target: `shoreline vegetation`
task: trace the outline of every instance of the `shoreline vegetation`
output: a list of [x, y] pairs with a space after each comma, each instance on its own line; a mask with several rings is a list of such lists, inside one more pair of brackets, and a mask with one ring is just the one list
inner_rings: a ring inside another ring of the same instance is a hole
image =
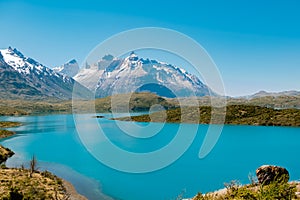
[[[37, 161], [34, 155], [29, 164], [29, 169], [26, 169], [23, 164], [20, 168], [8, 168], [4, 165], [6, 160], [14, 155], [14, 152], [7, 148], [0, 145], [0, 178], [1, 176], [0, 193], [1, 199], [6, 200], [12, 199], [16, 200], [29, 199], [42, 199], [65, 200], [88, 200], [83, 195], [78, 194], [72, 184], [67, 181], [62, 179], [47, 171], [42, 172], [38, 170], [37, 165]], [[0, 121], [0, 128], [7, 128], [14, 127], [22, 125], [22, 124], [18, 122]], [[6, 138], [11, 136], [16, 133], [11, 131], [5, 130], [0, 130], [0, 139]]]
[[15, 135], [15, 132], [3, 129], [4, 128], [8, 128], [20, 126], [23, 124], [19, 122], [4, 121], [0, 121], [0, 139], [9, 137]]
[[[15, 132], [3, 129], [3, 128], [7, 128], [19, 126], [22, 124], [18, 122], [2, 121], [0, 121], [0, 139], [6, 138], [11, 136], [15, 135]], [[14, 152], [9, 149], [10, 148], [6, 148], [1, 145], [0, 146], [0, 164], [4, 162], [10, 157], [14, 155]]]
[[76, 193], [73, 187], [69, 183], [47, 171], [40, 172], [36, 170], [32, 173], [30, 169], [20, 168], [6, 168], [4, 165], [0, 170], [1, 181], [0, 190], [0, 195], [2, 199], [49, 199], [66, 200], [71, 198], [81, 200], [87, 200], [83, 196]]
[[[158, 105], [162, 108], [166, 110], [167, 117], [162, 119], [162, 112], [153, 113], [146, 115], [131, 117], [117, 118], [114, 120], [119, 120], [145, 122], [162, 122], [177, 123], [184, 122], [182, 123], [219, 124], [213, 121], [211, 122], [211, 114], [212, 109], [210, 105], [212, 98], [217, 101], [222, 97], [206, 97], [176, 98], [164, 98], [152, 93], [142, 92], [144, 93], [138, 93], [120, 94], [113, 96], [91, 100], [77, 100], [74, 107], [71, 100], [65, 101], [56, 100], [52, 99], [48, 100], [33, 101], [17, 100], [0, 100], [0, 115], [13, 115], [17, 116], [22, 115], [64, 114], [79, 113], [109, 113], [113, 110], [115, 112], [143, 112], [151, 110], [154, 105]], [[257, 97], [249, 99], [245, 98], [227, 98], [226, 101], [227, 102], [225, 124], [244, 125], [279, 126], [300, 126], [300, 95], [296, 96], [271, 96]], [[222, 119], [222, 109], [214, 109], [214, 117]], [[191, 98], [199, 103], [200, 108], [189, 106]], [[200, 112], [196, 112], [198, 109]], [[180, 106], [180, 104], [185, 106]]]
[[[207, 106], [178, 108], [164, 111], [160, 111], [149, 114], [135, 116], [116, 118], [111, 118], [114, 120], [128, 121], [145, 122], [151, 122], [186, 123], [213, 124], [217, 124], [220, 122], [224, 122], [224, 124], [241, 125], [271, 126], [291, 126], [300, 127], [300, 110], [296, 109], [279, 109], [269, 108], [251, 105], [230, 105], [226, 107], [226, 111], [223, 109], [215, 109], [212, 111], [212, 107]], [[214, 117], [212, 120], [212, 112], [214, 113]]]
[[[17, 100], [0, 99], [0, 116], [16, 116], [29, 115], [52, 114], [68, 114], [73, 112], [86, 113], [95, 111], [97, 113], [108, 113], [115, 109], [119, 112], [127, 112], [129, 107], [129, 112], [140, 112], [147, 111], [154, 105], [159, 104], [167, 110], [175, 109], [180, 107], [179, 101], [185, 105], [188, 105], [191, 99], [198, 101], [200, 106], [210, 106], [211, 98], [218, 101], [218, 99], [223, 97], [212, 97], [204, 96], [206, 97], [176, 98], [164, 98], [152, 93], [142, 92], [144, 93], [139, 93], [121, 94], [93, 100], [76, 100], [76, 107], [73, 111], [73, 104], [72, 100], [46, 99], [24, 100], [23, 99]], [[245, 98], [234, 98], [226, 97], [227, 106], [233, 105], [258, 106], [260, 107], [271, 108], [278, 110], [287, 109], [300, 109], [300, 95], [296, 96], [284, 96], [271, 96], [257, 97], [249, 99]], [[113, 99], [114, 108], [112, 108], [111, 103]], [[94, 105], [91, 111], [91, 105]]]
[[182, 198], [182, 200], [210, 200], [239, 199], [260, 200], [283, 199], [300, 199], [300, 182], [295, 181], [291, 181], [286, 183], [278, 182], [275, 181], [270, 184], [266, 185], [254, 182], [249, 184], [243, 185], [238, 182], [240, 181], [232, 181], [229, 183], [224, 183], [225, 188], [216, 191], [203, 194], [200, 192], [192, 198]]
[[300, 199], [300, 181], [289, 181], [289, 172], [285, 168], [278, 166], [268, 165], [264, 165], [256, 169], [256, 176], [249, 175], [250, 184], [243, 185], [235, 180], [224, 184], [224, 188], [216, 191], [203, 194], [200, 192], [192, 198], [182, 200], [213, 200], [236, 199], [266, 200], [275, 199]]

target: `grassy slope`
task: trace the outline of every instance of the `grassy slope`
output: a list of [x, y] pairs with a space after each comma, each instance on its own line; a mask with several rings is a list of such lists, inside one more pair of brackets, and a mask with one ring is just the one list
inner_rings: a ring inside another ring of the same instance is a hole
[[24, 199], [67, 199], [68, 195], [61, 179], [52, 174], [48, 172], [40, 172], [36, 171], [32, 173], [31, 171], [26, 169], [21, 169], [5, 168], [0, 170], [1, 183], [0, 186], [0, 195], [2, 199], [18, 199], [17, 196], [19, 197], [23, 196]]
[[0, 146], [0, 164], [4, 162], [10, 157], [14, 155], [14, 151], [13, 153], [10, 149], [6, 148], [1, 145]]
[[[9, 105], [11, 104], [6, 101], [8, 100], [2, 101], [4, 100], [0, 100], [0, 109], [0, 116], [7, 115], [5, 116], [10, 116], [17, 115], [15, 116], [22, 115], [28, 115], [28, 111], [27, 113], [26, 111], [22, 109], [18, 109]], [[1, 105], [1, 104], [5, 104], [3, 105]], [[21, 102], [20, 103], [21, 105]]]
[[15, 134], [14, 132], [6, 130], [0, 130], [0, 139], [3, 138], [9, 137]]
[[0, 128], [7, 128], [19, 126], [22, 124], [19, 122], [4, 121], [0, 121]]
[[40, 101], [20, 100], [2, 100], [4, 99], [0, 100], [0, 115], [8, 115], [6, 116], [15, 115], [24, 115], [35, 114], [52, 113], [66, 112], [65, 113], [71, 112], [71, 102], [69, 101], [58, 101], [50, 100]]
[[[22, 124], [18, 122], [2, 121], [0, 121], [0, 128], [6, 128], [12, 127], [19, 126]], [[3, 138], [5, 138], [11, 136], [15, 134], [15, 132], [6, 130], [2, 130], [0, 129], [0, 139]]]
[[[299, 126], [299, 112], [295, 109], [291, 108], [300, 108], [300, 96], [280, 96], [276, 97], [264, 97], [249, 99], [241, 99], [231, 98], [227, 99], [228, 105], [226, 119], [225, 123], [230, 124], [270, 125], [291, 126]], [[166, 99], [150, 93], [135, 93], [131, 94], [125, 94], [114, 96], [114, 105], [118, 108], [116, 112], [126, 112], [126, 106], [128, 106], [130, 111], [146, 111], [150, 109], [152, 105], [158, 104], [169, 110], [167, 118], [167, 122], [180, 122], [181, 111], [183, 113], [185, 118], [184, 122], [193, 123], [197, 123], [197, 112], [192, 109], [180, 110], [178, 99]], [[67, 113], [72, 113], [72, 101], [61, 101], [52, 99], [45, 101], [40, 101], [8, 100], [0, 100], [0, 115], [13, 115], [36, 114]], [[111, 102], [112, 97], [108, 97], [99, 99], [91, 101], [77, 101], [77, 111], [81, 113], [93, 112], [94, 107], [97, 113], [106, 112], [111, 112], [112, 109]], [[202, 97], [197, 99], [200, 105], [201, 113], [200, 123], [210, 123], [210, 97]], [[143, 116], [132, 118], [136, 121], [150, 121], [149, 116]], [[152, 118], [156, 121], [163, 120], [161, 116], [153, 114]], [[182, 98], [180, 101], [188, 104], [190, 102], [189, 98]], [[275, 110], [270, 108], [279, 108], [282, 110]], [[127, 103], [130, 98], [129, 105]]]
[[[3, 161], [4, 162], [10, 157], [15, 154], [13, 153], [10, 149], [3, 147], [1, 144], [0, 146], [0, 165]], [[12, 127], [19, 126], [22, 124], [18, 122], [4, 121], [0, 121], [0, 128], [6, 128]], [[15, 132], [10, 131], [6, 130], [2, 130], [0, 129], [0, 139], [3, 138], [5, 138], [11, 136], [15, 134]]]
[[[300, 126], [300, 110], [296, 109], [288, 109], [278, 110], [271, 108], [267, 108], [258, 106], [246, 105], [228, 105], [226, 112], [225, 124], [235, 124], [256, 125], [279, 126]], [[183, 122], [190, 123], [194, 123], [209, 124], [211, 119], [211, 107], [203, 106], [199, 108], [200, 112], [197, 112], [197, 108], [193, 107], [182, 109], [178, 108], [166, 111], [166, 122], [176, 123]], [[150, 115], [133, 116], [130, 118], [127, 117], [123, 118], [117, 118], [120, 120], [130, 120], [142, 122], [147, 122], [151, 121], [158, 122], [164, 121], [162, 112], [157, 112]], [[217, 110], [215, 113], [217, 117], [222, 115], [222, 112]], [[185, 120], [183, 121], [181, 120], [181, 116]]]
[[299, 193], [300, 191], [300, 182], [291, 182], [287, 183], [279, 182], [273, 182], [268, 185], [262, 185], [257, 183], [253, 183], [246, 185], [240, 185], [237, 181], [233, 181], [230, 183], [225, 185], [226, 188], [218, 191], [205, 194], [198, 193], [192, 200], [225, 200], [223, 199], [232, 200], [240, 200], [244, 199], [255, 200], [260, 200], [283, 199], [300, 199]]
[[[62, 100], [48, 99], [29, 101], [31, 100], [6, 100], [0, 99], [0, 115], [24, 115], [35, 114], [68, 113], [72, 113], [72, 100]], [[254, 105], [264, 107], [287, 109], [290, 108], [300, 108], [300, 96], [283, 96], [273, 97], [268, 97], [253, 98], [249, 100], [244, 98], [227, 98], [227, 105]], [[171, 99], [163, 98], [151, 93], [133, 93], [130, 99], [129, 108], [132, 111], [145, 111], [155, 104], [159, 104], [168, 109], [179, 107], [179, 102], [177, 98]], [[90, 105], [95, 105], [96, 112], [111, 112], [111, 97], [106, 97], [98, 99], [94, 101], [78, 101], [79, 109], [82, 112], [89, 112]], [[128, 104], [125, 99], [130, 95], [128, 94], [116, 95], [114, 103], [118, 106], [120, 111], [125, 109]], [[210, 97], [198, 97], [199, 105], [206, 106], [210, 105]], [[189, 103], [189, 98], [181, 98], [180, 100], [183, 102]]]
[[[50, 100], [46, 101], [37, 101], [15, 100], [0, 100], [0, 115], [19, 115], [40, 114], [63, 113], [72, 113], [72, 101], [68, 100], [69, 101]], [[114, 98], [114, 105], [118, 107], [118, 111], [126, 111], [126, 106], [128, 106], [128, 97], [130, 97], [129, 105], [129, 109], [136, 112], [141, 111], [149, 110], [150, 107], [155, 104], [159, 104], [163, 106], [168, 109], [170, 108], [174, 108], [174, 105], [166, 100], [154, 94], [148, 93], [133, 93], [132, 95], [128, 94], [116, 95]], [[96, 112], [110, 112], [112, 108], [111, 103], [111, 97], [106, 97], [104, 98], [96, 99], [92, 101], [77, 101], [76, 105], [79, 112], [91, 112], [90, 105], [95, 105]]]
[[[295, 108], [300, 109], [300, 95], [296, 96], [286, 96], [282, 95], [284, 96], [279, 96], [273, 97], [275, 96], [258, 97], [249, 99], [243, 98], [228, 98], [226, 99], [227, 103], [227, 105], [254, 105], [264, 107], [275, 108], [284, 109]], [[199, 105], [206, 106], [210, 106], [210, 101], [211, 103], [210, 97], [205, 96], [207, 97], [199, 97], [198, 100], [199, 101]], [[181, 98], [180, 100], [183, 102], [189, 102], [189, 98]], [[168, 99], [169, 102], [178, 105], [174, 99]], [[214, 98], [218, 99], [218, 97], [211, 97]]]

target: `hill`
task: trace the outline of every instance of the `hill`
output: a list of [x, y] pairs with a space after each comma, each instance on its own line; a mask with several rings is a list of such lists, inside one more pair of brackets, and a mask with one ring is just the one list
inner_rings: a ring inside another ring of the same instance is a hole
[[[55, 100], [51, 99], [34, 101], [28, 100], [6, 100], [0, 99], [0, 115], [25, 115], [40, 114], [63, 113], [72, 113], [72, 101], [68, 100]], [[131, 94], [123, 94], [117, 95], [113, 97], [115, 106], [118, 107], [118, 111], [125, 112], [129, 104], [129, 111], [131, 112], [148, 111], [152, 105], [158, 104], [168, 109], [175, 108], [174, 104], [170, 102], [163, 98], [151, 93], [135, 93]], [[96, 112], [100, 113], [103, 112], [111, 112], [112, 107], [111, 102], [112, 97], [99, 98], [94, 100], [77, 100], [76, 105], [77, 111], [85, 113], [89, 112], [90, 105], [95, 105]], [[126, 103], [125, 99], [128, 99], [130, 96], [130, 101]]]
[[[197, 98], [200, 106], [206, 109], [210, 108], [211, 98], [215, 98], [217, 99], [221, 97], [194, 97], [176, 99], [178, 98], [164, 98], [152, 93], [133, 93], [131, 94], [120, 94], [113, 97], [111, 96], [103, 98], [98, 98], [94, 100], [76, 100], [76, 108], [79, 112], [86, 113], [90, 112], [90, 105], [95, 105], [95, 110], [97, 113], [106, 112], [111, 112], [112, 106], [112, 97], [115, 107], [118, 107], [118, 112], [125, 112], [128, 107], [130, 112], [140, 112], [147, 111], [154, 105], [160, 105], [168, 110], [180, 107], [179, 102], [184, 102], [185, 105], [189, 105], [190, 98]], [[40, 114], [63, 113], [72, 113], [72, 100], [66, 100], [48, 99], [40, 100], [14, 100], [0, 99], [0, 115], [27, 115]], [[249, 100], [242, 98], [228, 98], [227, 101], [229, 112], [231, 108], [242, 106], [249, 108], [253, 106], [259, 107], [260, 112], [266, 112], [265, 116], [268, 115], [270, 109], [274, 113], [285, 112], [284, 117], [293, 117], [293, 115], [287, 115], [288, 111], [293, 113], [300, 109], [300, 96], [284, 96], [272, 97], [268, 96], [266, 97], [260, 97]], [[259, 124], [271, 124], [271, 120], [263, 122], [261, 120]], [[234, 110], [230, 111], [234, 113]], [[293, 119], [288, 119], [289, 121]], [[175, 113], [175, 111], [171, 111]]]
[[[286, 109], [278, 110], [271, 108], [249, 105], [228, 105], [226, 111], [225, 124], [252, 125], [275, 126], [300, 126], [300, 110], [296, 109]], [[207, 106], [199, 106], [200, 113], [200, 117], [197, 111], [198, 107], [188, 107], [183, 109], [179, 108], [168, 110], [166, 112], [166, 122], [173, 123], [181, 123], [183, 118], [185, 123], [194, 123], [195, 121], [201, 124], [210, 124], [211, 116], [211, 107]], [[161, 112], [152, 113], [151, 116], [149, 115], [134, 116], [121, 118], [117, 118], [117, 120], [131, 121], [146, 122], [163, 122], [164, 118], [160, 117], [165, 115]], [[216, 115], [217, 117], [222, 115], [223, 109], [219, 109], [221, 110], [216, 110]]]

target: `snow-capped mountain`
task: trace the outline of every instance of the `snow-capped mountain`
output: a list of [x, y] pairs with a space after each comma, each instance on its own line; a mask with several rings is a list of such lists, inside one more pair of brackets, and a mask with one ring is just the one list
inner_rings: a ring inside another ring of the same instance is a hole
[[90, 65], [86, 63], [84, 67], [74, 76], [74, 79], [92, 91], [95, 91], [99, 78], [101, 77], [107, 67], [111, 66], [109, 65], [119, 64], [120, 60], [120, 59], [115, 58], [111, 55], [106, 55], [96, 63], [92, 65]]
[[[201, 96], [210, 95], [209, 91], [210, 89], [205, 85], [195, 76], [178, 67], [154, 60], [139, 58], [133, 51], [129, 56], [124, 59], [119, 59], [110, 57], [109, 62], [105, 63], [103, 69], [94, 69], [99, 72], [93, 79], [93, 83], [95, 84], [94, 80], [98, 77], [97, 85], [90, 84], [88, 88], [94, 87], [96, 97], [102, 97], [109, 96], [116, 93], [120, 93], [139, 92], [146, 91], [158, 94], [158, 95], [168, 97], [173, 97]], [[77, 80], [84, 85], [86, 84], [77, 78]], [[91, 69], [86, 69], [84, 70], [88, 71]]]
[[53, 69], [54, 71], [59, 73], [63, 75], [66, 75], [70, 77], [74, 77], [78, 72], [79, 70], [79, 66], [76, 60], [74, 59], [73, 59], [67, 63], [65, 63], [65, 64], [58, 67], [54, 67]]
[[[68, 76], [59, 74], [51, 69], [44, 66], [33, 59], [25, 56], [19, 51], [16, 49], [12, 49], [10, 46], [8, 49], [4, 49], [0, 50], [0, 98], [5, 98], [9, 99], [16, 98], [21, 98], [44, 97], [42, 98], [50, 97], [62, 99], [70, 99], [72, 96], [72, 92], [75, 80]], [[79, 97], [83, 97], [89, 94], [89, 90], [82, 86], [79, 86], [80, 88], [77, 94]]]

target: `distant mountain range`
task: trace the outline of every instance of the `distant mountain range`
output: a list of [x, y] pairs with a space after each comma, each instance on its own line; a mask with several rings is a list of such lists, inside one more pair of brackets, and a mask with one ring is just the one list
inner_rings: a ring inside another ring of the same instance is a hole
[[79, 71], [79, 66], [76, 60], [74, 59], [73, 59], [67, 63], [64, 64], [58, 67], [54, 67], [53, 70], [54, 71], [63, 75], [69, 76], [70, 77], [74, 77]]
[[109, 96], [115, 93], [146, 92], [150, 92], [165, 97], [173, 97], [178, 96], [178, 97], [201, 96], [216, 95], [212, 91], [195, 76], [178, 67], [165, 63], [154, 60], [139, 58], [133, 51], [127, 58], [117, 58], [110, 55], [106, 55], [96, 63], [92, 65], [88, 65], [77, 74], [74, 79], [91, 90], [95, 91], [96, 97], [102, 97]]
[[[24, 99], [45, 98], [68, 99], [72, 98], [73, 87], [76, 82], [73, 78], [56, 72], [51, 69], [46, 67], [33, 59], [29, 57], [24, 56], [21, 52], [16, 49], [9, 48], [0, 50], [0, 94], [1, 98], [6, 99]], [[91, 94], [89, 90], [77, 83], [79, 89], [76, 93], [77, 96], [81, 98], [85, 98], [85, 96]]]
[[260, 91], [252, 95], [246, 97], [251, 98], [257, 98], [271, 96], [275, 97], [282, 96], [296, 96], [300, 95], [300, 91], [290, 90], [290, 91], [274, 92], [272, 92]]
[[[106, 55], [96, 62], [90, 65], [86, 63], [80, 70], [76, 60], [74, 59], [65, 64], [51, 69], [43, 65], [31, 58], [24, 56], [21, 52], [16, 49], [9, 48], [0, 50], [0, 99], [30, 99], [43, 98], [72, 99], [73, 85], [78, 83], [79, 90], [75, 92], [79, 98], [84, 98], [94, 93], [97, 98], [110, 96], [114, 94], [119, 94], [135, 92], [147, 92], [154, 93], [163, 97], [185, 97], [196, 96], [200, 97], [212, 95], [217, 96], [209, 87], [204, 84], [195, 76], [176, 66], [155, 60], [141, 58], [133, 52], [128, 56], [124, 58], [118, 58], [111, 55]], [[300, 95], [300, 91], [287, 91], [275, 93], [271, 92], [261, 91], [252, 95], [241, 97], [238, 99], [251, 99], [267, 97], [296, 96]]]

